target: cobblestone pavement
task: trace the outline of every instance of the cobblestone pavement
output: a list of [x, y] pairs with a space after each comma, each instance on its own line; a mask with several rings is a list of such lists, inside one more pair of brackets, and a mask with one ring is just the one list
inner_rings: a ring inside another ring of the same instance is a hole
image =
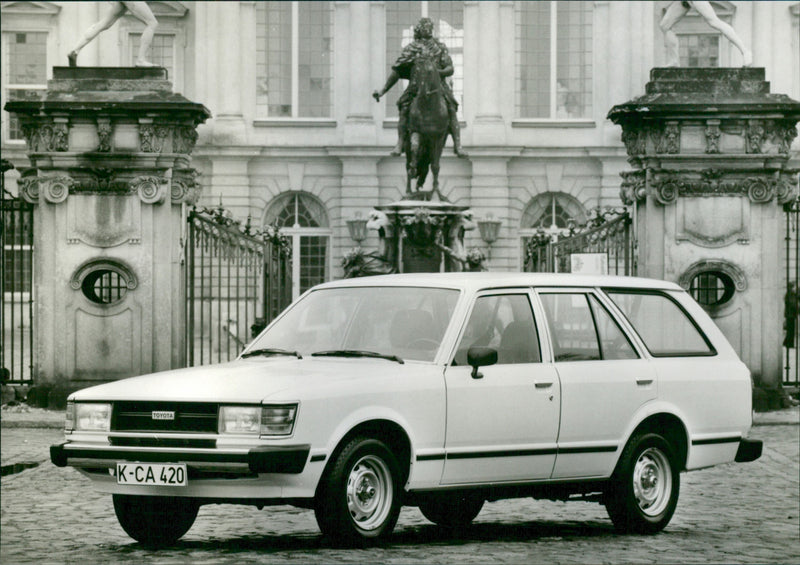
[[733, 464], [682, 474], [681, 495], [676, 515], [665, 531], [652, 537], [616, 535], [602, 505], [581, 502], [561, 503], [520, 499], [487, 504], [473, 525], [458, 533], [446, 532], [427, 522], [416, 508], [405, 508], [388, 546], [350, 551], [333, 548], [321, 537], [311, 511], [277, 506], [260, 511], [251, 507], [225, 505], [203, 506], [194, 526], [175, 547], [156, 551], [142, 548], [121, 530], [114, 515], [110, 496], [94, 493], [88, 481], [75, 470], [55, 468], [48, 460], [47, 447], [61, 439], [60, 430], [5, 428], [1, 430], [3, 462], [38, 461], [41, 465], [2, 477], [0, 488], [0, 562], [4, 564], [45, 563], [330, 563], [338, 562], [405, 563], [434, 562], [499, 563], [800, 563], [800, 425], [754, 426], [750, 436], [766, 441], [764, 454], [756, 463]]

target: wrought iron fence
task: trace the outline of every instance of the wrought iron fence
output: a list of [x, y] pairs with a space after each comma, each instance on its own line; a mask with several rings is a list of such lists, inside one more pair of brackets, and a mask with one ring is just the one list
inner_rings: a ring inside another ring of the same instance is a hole
[[784, 205], [785, 219], [785, 245], [786, 287], [784, 295], [784, 328], [783, 351], [783, 385], [800, 386], [800, 334], [798, 324], [800, 320], [800, 290], [798, 286], [800, 282], [800, 200], [795, 200]]
[[244, 226], [233, 220], [221, 206], [216, 209], [193, 209], [188, 216], [189, 225], [186, 252], [186, 326], [187, 364], [191, 366], [226, 361], [235, 358], [254, 334], [264, 327], [291, 302], [291, 290], [290, 247], [288, 242], [276, 229], [254, 230], [249, 222]]
[[34, 308], [33, 261], [34, 256], [33, 233], [33, 206], [6, 190], [5, 183], [5, 172], [14, 168], [8, 160], [2, 160], [2, 174], [0, 178], [2, 185], [2, 198], [0, 206], [0, 263], [2, 270], [0, 277], [0, 310], [2, 317], [0, 328], [0, 367], [3, 382], [28, 384], [33, 382], [34, 353], [33, 335]]
[[573, 256], [577, 254], [597, 254], [607, 274], [630, 276], [636, 276], [635, 239], [632, 234], [632, 218], [626, 209], [609, 209], [605, 210], [594, 210], [587, 225], [571, 228], [568, 236], [557, 238], [542, 230], [525, 239], [525, 272], [572, 272], [573, 261], [583, 259]]

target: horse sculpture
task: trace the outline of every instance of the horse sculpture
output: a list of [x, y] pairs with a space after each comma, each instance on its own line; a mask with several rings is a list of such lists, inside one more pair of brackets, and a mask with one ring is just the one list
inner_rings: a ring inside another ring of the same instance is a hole
[[[435, 194], [441, 199], [438, 181], [441, 154], [447, 138], [448, 132], [449, 117], [439, 72], [432, 57], [423, 55], [416, 58], [412, 72], [412, 81], [416, 81], [417, 93], [410, 107], [408, 134], [405, 143], [407, 178], [406, 193], [428, 200]], [[433, 189], [426, 193], [422, 191], [429, 169], [433, 175]], [[414, 180], [414, 190], [410, 187]]]

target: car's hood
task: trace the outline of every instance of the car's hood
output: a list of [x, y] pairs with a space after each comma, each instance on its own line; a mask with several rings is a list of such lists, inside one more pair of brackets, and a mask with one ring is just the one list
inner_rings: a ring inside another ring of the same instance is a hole
[[246, 403], [259, 402], [282, 391], [289, 391], [294, 395], [302, 395], [305, 391], [323, 388], [345, 381], [368, 378], [373, 380], [396, 369], [411, 368], [416, 365], [416, 370], [422, 368], [419, 364], [400, 365], [388, 360], [363, 358], [357, 359], [320, 359], [307, 356], [300, 360], [292, 357], [270, 358], [253, 358], [221, 364], [196, 367], [162, 372], [125, 379], [84, 389], [73, 394], [70, 399], [85, 401], [92, 400], [139, 400], [204, 401]]

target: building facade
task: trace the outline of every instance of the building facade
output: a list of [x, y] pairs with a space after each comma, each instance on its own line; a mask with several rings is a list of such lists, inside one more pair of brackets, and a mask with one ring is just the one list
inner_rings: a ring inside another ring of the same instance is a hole
[[[292, 241], [294, 297], [316, 283], [342, 276], [341, 258], [356, 244], [349, 236], [347, 220], [366, 217], [372, 208], [399, 200], [405, 191], [405, 161], [388, 155], [397, 137], [397, 100], [404, 85], [399, 83], [377, 104], [370, 93], [381, 87], [402, 47], [412, 40], [413, 26], [423, 15], [432, 19], [455, 64], [451, 84], [459, 105], [466, 159], [456, 158], [449, 140], [442, 159], [441, 191], [452, 203], [471, 207], [477, 219], [500, 220], [499, 236], [490, 249], [489, 269], [511, 271], [524, 268], [526, 239], [540, 229], [556, 232], [586, 221], [592, 208], [620, 206], [620, 172], [629, 168], [620, 128], [605, 118], [609, 108], [643, 93], [651, 68], [664, 65], [666, 55], [659, 21], [670, 2], [574, 1], [515, 1], [148, 2], [159, 21], [150, 60], [167, 68], [175, 91], [205, 105], [214, 116], [200, 128], [192, 165], [201, 172], [201, 206], [224, 206], [237, 218], [258, 225], [277, 224]], [[54, 66], [67, 65], [67, 54], [107, 7], [106, 2], [2, 2], [2, 103], [23, 90], [44, 89]], [[772, 90], [800, 100], [800, 2], [759, 1], [711, 2], [721, 20], [731, 24], [754, 53], [754, 66], [764, 67]], [[673, 29], [681, 39], [681, 66], [741, 66], [741, 53], [692, 9]], [[79, 66], [132, 66], [144, 25], [128, 14], [79, 53]], [[2, 153], [18, 167], [26, 166], [25, 141], [16, 119], [2, 112]], [[488, 250], [477, 229], [466, 233], [465, 246]], [[800, 167], [800, 139], [793, 142], [790, 165]], [[378, 247], [378, 238], [373, 231], [360, 245], [370, 250]]]

